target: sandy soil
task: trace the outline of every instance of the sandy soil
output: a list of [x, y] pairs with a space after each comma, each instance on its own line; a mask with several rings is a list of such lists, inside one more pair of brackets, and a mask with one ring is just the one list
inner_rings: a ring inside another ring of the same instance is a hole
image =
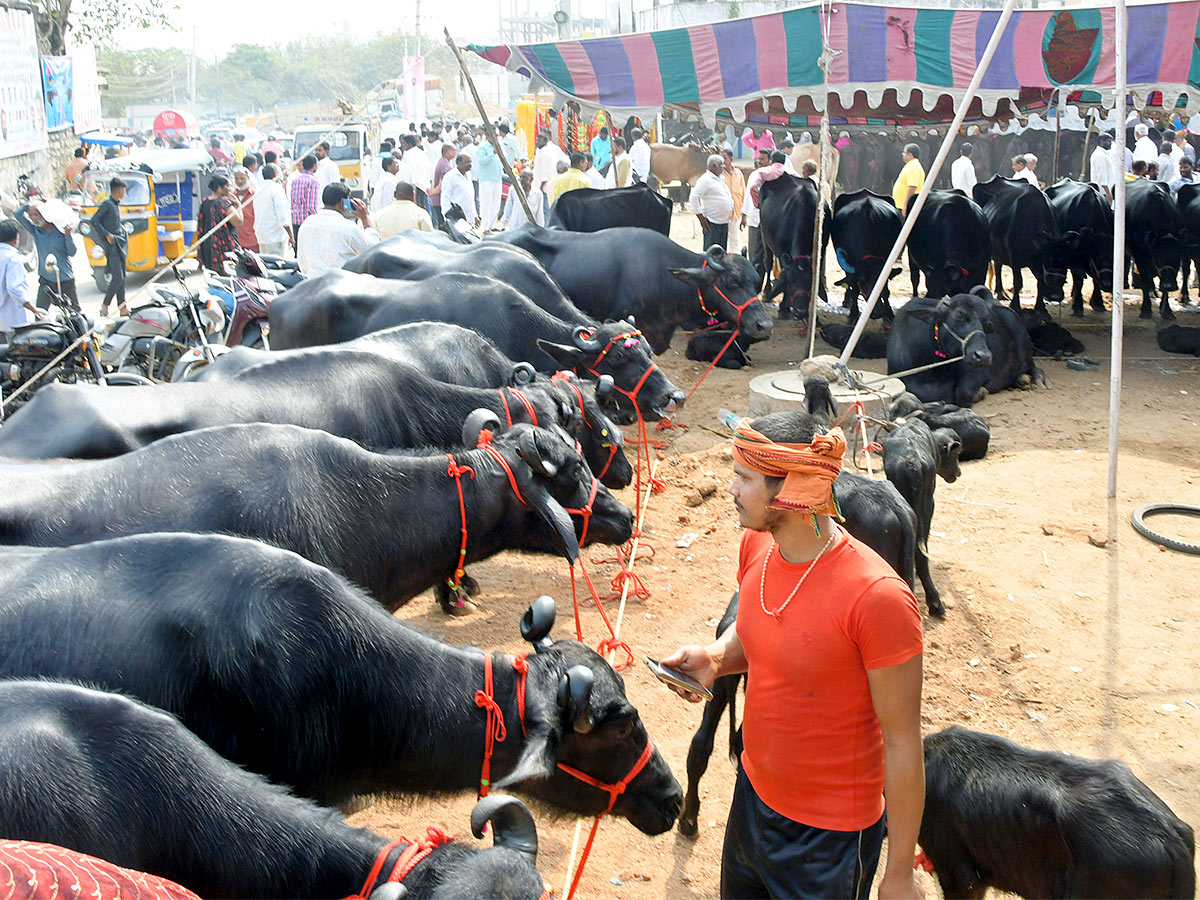
[[[1200, 626], [1196, 615], [1198, 559], [1158, 548], [1135, 533], [1128, 522], [1135, 506], [1156, 500], [1200, 504], [1200, 465], [1194, 448], [1200, 437], [1200, 361], [1185, 356], [1162, 360], [1151, 325], [1139, 321], [1130, 305], [1127, 320], [1118, 496], [1107, 500], [1108, 315], [1067, 323], [1101, 364], [1098, 372], [1070, 372], [1061, 361], [1041, 361], [1053, 389], [991, 396], [975, 408], [993, 427], [988, 457], [965, 465], [957, 484], [939, 484], [930, 548], [934, 575], [949, 609], [946, 619], [925, 622], [927, 648], [923, 724], [928, 732], [954, 724], [1007, 736], [1030, 747], [1121, 758], [1188, 823], [1200, 828]], [[749, 378], [803, 359], [804, 349], [796, 323], [782, 322], [771, 341], [754, 349], [752, 370], [714, 370], [679, 419], [688, 429], [657, 434], [668, 442], [659, 471], [669, 489], [650, 498], [644, 531], [658, 553], [638, 568], [653, 596], [629, 603], [623, 635], [636, 654], [663, 655], [681, 643], [707, 640], [733, 591], [739, 529], [727, 494], [727, 433], [715, 422], [718, 407], [745, 410]], [[650, 839], [622, 820], [605, 820], [581, 885], [580, 896], [653, 900], [716, 897], [723, 826], [734, 779], [723, 725], [703, 787], [699, 837], [693, 841], [674, 831]], [[408, 623], [449, 640], [520, 652], [518, 617], [532, 598], [546, 592], [560, 600], [559, 636], [568, 632], [570, 590], [565, 563], [507, 554], [471, 569], [487, 593], [478, 614], [449, 621], [427, 596], [416, 599], [398, 614]], [[688, 745], [701, 710], [674, 697], [639, 664], [626, 673], [628, 693], [682, 784]], [[467, 820], [473, 797], [445, 802], [384, 800], [354, 815], [351, 821], [394, 835], [423, 833], [425, 824], [436, 821], [471, 842]], [[541, 844], [540, 868], [560, 897], [576, 821], [535, 806]], [[690, 389], [703, 369], [683, 357], [685, 335], [658, 361], [678, 385]], [[690, 246], [700, 243], [691, 217], [676, 216], [673, 237]], [[1195, 520], [1160, 521], [1183, 539], [1200, 540]], [[585, 611], [585, 636], [595, 645], [604, 628], [594, 610]], [[715, 479], [723, 488], [695, 505], [697, 483]], [[700, 535], [687, 550], [674, 547], [685, 532]], [[884, 361], [862, 361], [860, 368], [884, 372]], [[1200, 325], [1200, 316], [1185, 311], [1180, 321]], [[612, 555], [608, 548], [593, 548], [587, 558]], [[613, 567], [594, 566], [606, 584]], [[892, 291], [907, 297], [906, 282]], [[632, 487], [622, 498], [633, 506]]]

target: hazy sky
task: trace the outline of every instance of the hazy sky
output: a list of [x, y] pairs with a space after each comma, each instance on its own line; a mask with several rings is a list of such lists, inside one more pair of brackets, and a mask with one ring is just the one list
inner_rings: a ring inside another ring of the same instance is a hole
[[[293, 0], [285, 4], [248, 3], [243, 0], [179, 0], [180, 9], [173, 17], [178, 31], [126, 29], [114, 37], [113, 45], [127, 49], [141, 49], [149, 47], [191, 48], [194, 27], [197, 54], [206, 59], [214, 58], [234, 43], [284, 44], [308, 36], [342, 33], [364, 41], [376, 34], [402, 28], [412, 31], [415, 21], [416, 0], [384, 5], [353, 3], [347, 6], [328, 0]], [[422, 33], [428, 38], [442, 39], [442, 28], [447, 25], [460, 43], [492, 43], [496, 40], [501, 14], [512, 15], [514, 8], [523, 16], [528, 12], [549, 17], [559, 2], [549, 0], [421, 0]], [[604, 16], [609, 4], [604, 0], [573, 0], [578, 15]], [[353, 16], [342, 10], [355, 9]]]

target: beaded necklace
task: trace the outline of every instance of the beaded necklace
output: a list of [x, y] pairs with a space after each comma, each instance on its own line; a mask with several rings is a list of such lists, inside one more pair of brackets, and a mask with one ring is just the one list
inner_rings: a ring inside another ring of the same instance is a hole
[[765, 557], [760, 574], [760, 605], [764, 613], [771, 615], [777, 622], [780, 616], [794, 598], [824, 553], [832, 544], [837, 536], [837, 529], [834, 528], [828, 540], [799, 579], [789, 595], [780, 607], [773, 611], [768, 609], [765, 604], [765, 577], [770, 558], [779, 544], [773, 539]]

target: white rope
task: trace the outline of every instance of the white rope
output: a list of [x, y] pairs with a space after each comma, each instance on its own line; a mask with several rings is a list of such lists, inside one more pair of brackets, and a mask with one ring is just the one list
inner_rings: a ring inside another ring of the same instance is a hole
[[[806, 359], [815, 355], [816, 314], [819, 289], [823, 282], [823, 242], [824, 210], [831, 197], [832, 185], [825, 179], [830, 155], [829, 126], [829, 107], [832, 95], [827, 91], [820, 125], [817, 164], [818, 199], [813, 232], [814, 241], [811, 258], [812, 276], [808, 322], [808, 345]], [[818, 59], [818, 65], [822, 72], [824, 82], [828, 85], [830, 67], [833, 59], [840, 51], [833, 50], [830, 45], [830, 35], [832, 8], [832, 0], [821, 0], [822, 53]]]

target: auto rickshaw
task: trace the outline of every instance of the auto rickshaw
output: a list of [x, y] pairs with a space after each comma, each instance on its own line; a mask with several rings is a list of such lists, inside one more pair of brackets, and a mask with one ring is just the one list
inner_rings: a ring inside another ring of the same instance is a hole
[[181, 149], [143, 149], [89, 168], [84, 172], [80, 232], [83, 236], [95, 284], [104, 293], [108, 286], [105, 245], [92, 240], [90, 221], [108, 195], [109, 183], [115, 175], [127, 183], [126, 194], [121, 204], [121, 219], [128, 236], [126, 271], [150, 271], [181, 257], [196, 235], [199, 209], [206, 187], [207, 175], [212, 167], [212, 158], [207, 152]]

